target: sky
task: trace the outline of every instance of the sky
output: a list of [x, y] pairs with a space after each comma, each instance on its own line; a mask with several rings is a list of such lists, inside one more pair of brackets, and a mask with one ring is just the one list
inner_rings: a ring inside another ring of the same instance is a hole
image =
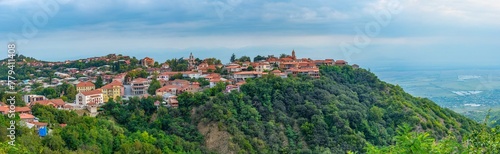
[[[191, 53], [200, 58], [216, 57], [227, 63], [232, 53], [238, 56], [277, 55], [295, 50], [298, 57], [306, 57], [314, 59], [343, 59], [366, 68], [400, 67], [401, 68], [418, 66], [442, 68], [453, 67], [476, 67], [499, 66], [500, 52], [500, 3], [494, 0], [475, 1], [471, 0], [326, 0], [164, 0], [34, 0], [0, 0], [0, 41], [6, 45], [10, 42], [16, 42], [19, 54], [50, 61], [59, 61], [106, 55], [112, 53], [130, 55], [139, 58], [152, 57], [161, 62], [173, 58], [187, 57]], [[6, 52], [0, 58], [8, 57]]]

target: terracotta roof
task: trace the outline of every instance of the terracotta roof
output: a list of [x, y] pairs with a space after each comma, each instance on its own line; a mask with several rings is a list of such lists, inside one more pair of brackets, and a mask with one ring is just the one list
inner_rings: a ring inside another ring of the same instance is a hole
[[318, 71], [320, 70], [317, 68], [304, 68], [300, 69], [294, 68], [290, 68], [292, 69], [288, 69], [288, 71], [303, 72]]
[[66, 127], [68, 125], [66, 124], [58, 124], [62, 127]]
[[233, 74], [241, 75], [256, 74], [263, 74], [261, 72], [253, 71], [245, 71], [241, 72], [238, 72]]
[[183, 88], [181, 86], [173, 85], [168, 85], [163, 87], [162, 87], [156, 90], [156, 92], [162, 92], [171, 91], [172, 88], [179, 89], [179, 90]]
[[239, 86], [240, 86], [246, 83], [245, 81], [241, 81], [237, 83], [235, 84]]
[[72, 109], [74, 107], [68, 104], [67, 104], [63, 106], [65, 107], [64, 108], [68, 109]]
[[96, 90], [81, 92], [81, 93], [86, 96], [90, 95], [101, 94], [102, 92], [102, 90], [100, 89], [96, 89]]
[[59, 106], [62, 106], [66, 104], [62, 99], [53, 99], [51, 100], [47, 100], [37, 101], [33, 103], [34, 106], [34, 104], [49, 105], [47, 104], [52, 103]]
[[212, 80], [211, 78], [209, 82], [220, 82], [221, 81], [220, 78], [212, 78]]
[[15, 110], [15, 112], [29, 112], [32, 110], [28, 107], [16, 107]]
[[30, 114], [23, 113], [19, 115], [21, 119], [34, 119], [35, 117], [34, 116]]
[[141, 82], [142, 83], [143, 82], [147, 82], [148, 80], [144, 78], [137, 78], [132, 81], [134, 83]]
[[211, 73], [213, 74], [210, 74], [204, 77], [206, 79], [219, 78], [221, 77], [220, 74], [216, 73]]
[[115, 80], [110, 83], [100, 88], [105, 89], [112, 89], [116, 86], [120, 86], [120, 87], [124, 85], [119, 81]]
[[272, 73], [281, 73], [281, 71], [279, 70], [273, 70]]
[[230, 65], [225, 67], [225, 68], [230, 69], [239, 68], [242, 66], [236, 65]]
[[215, 71], [216, 69], [215, 65], [209, 65], [205, 67], [204, 66], [197, 68], [200, 70], [206, 70], [210, 69]]
[[49, 123], [35, 122], [29, 122], [37, 126], [47, 126], [48, 124]]
[[91, 82], [81, 82], [77, 84], [76, 87], [83, 87], [96, 86]]
[[337, 64], [346, 64], [346, 61], [342, 60], [338, 60], [334, 63]]
[[280, 61], [293, 61], [293, 59], [286, 57], [285, 58], [281, 58]]
[[0, 106], [0, 112], [5, 113], [9, 111], [9, 107], [7, 106]]

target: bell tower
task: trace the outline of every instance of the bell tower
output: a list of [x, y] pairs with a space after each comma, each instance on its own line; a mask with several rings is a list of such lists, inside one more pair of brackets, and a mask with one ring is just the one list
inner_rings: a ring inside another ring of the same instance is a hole
[[195, 59], [191, 51], [189, 58], [188, 59], [189, 67], [192, 67], [190, 68], [194, 67], [195, 63]]
[[296, 60], [296, 57], [295, 52], [296, 51], [292, 50], [292, 59], [295, 60]]

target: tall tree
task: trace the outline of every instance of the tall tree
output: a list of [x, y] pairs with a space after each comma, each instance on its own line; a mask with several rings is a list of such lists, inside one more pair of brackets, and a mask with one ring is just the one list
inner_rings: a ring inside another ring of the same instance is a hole
[[160, 88], [161, 88], [161, 83], [155, 78], [154, 78], [151, 83], [148, 89], [148, 93], [151, 95], [155, 95], [156, 94], [156, 90]]
[[254, 62], [257, 62], [262, 60], [266, 60], [268, 58], [260, 55], [256, 55], [258, 56], [254, 57]]
[[234, 53], [233, 53], [230, 59], [230, 62], [234, 62], [236, 59], [236, 57]]
[[68, 99], [70, 100], [74, 100], [76, 96], [76, 90], [74, 86], [73, 85], [69, 85], [67, 88], [65, 93]]
[[241, 62], [244, 62], [251, 61], [250, 57], [246, 56], [243, 56], [239, 58], [240, 63]]
[[101, 76], [98, 76], [95, 83], [95, 88], [98, 89], [96, 88], [101, 88], [103, 85], [103, 80]]

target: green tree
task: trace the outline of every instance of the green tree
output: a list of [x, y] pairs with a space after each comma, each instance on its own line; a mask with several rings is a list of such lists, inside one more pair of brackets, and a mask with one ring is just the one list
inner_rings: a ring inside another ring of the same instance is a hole
[[268, 58], [260, 55], [256, 55], [258, 56], [254, 57], [254, 62], [258, 62], [264, 60], [265, 60]]
[[172, 80], [170, 81], [177, 79], [183, 79], [184, 78], [183, 75], [184, 74], [178, 73], [172, 76], [170, 76], [169, 80]]
[[234, 53], [233, 53], [230, 59], [230, 61], [231, 63], [235, 61], [236, 59], [236, 57]]
[[70, 100], [75, 100], [76, 94], [77, 94], [75, 86], [71, 85], [69, 85], [66, 90], [65, 93], [66, 97]]
[[246, 56], [243, 56], [239, 58], [239, 61], [242, 62], [248, 62], [246, 61], [250, 62], [251, 62], [251, 61], [250, 57]]
[[247, 71], [254, 71], [254, 67], [252, 66], [248, 66], [247, 69]]
[[49, 135], [45, 137], [42, 141], [43, 144], [48, 147], [52, 150], [56, 151], [64, 149], [65, 145], [65, 143], [61, 136], [56, 134], [57, 135]]
[[155, 95], [156, 94], [156, 90], [160, 88], [161, 88], [161, 83], [155, 78], [154, 78], [151, 83], [148, 89], [148, 93], [151, 95]]
[[102, 87], [103, 85], [103, 80], [101, 76], [98, 76], [95, 83], [95, 88], [97, 89]]

